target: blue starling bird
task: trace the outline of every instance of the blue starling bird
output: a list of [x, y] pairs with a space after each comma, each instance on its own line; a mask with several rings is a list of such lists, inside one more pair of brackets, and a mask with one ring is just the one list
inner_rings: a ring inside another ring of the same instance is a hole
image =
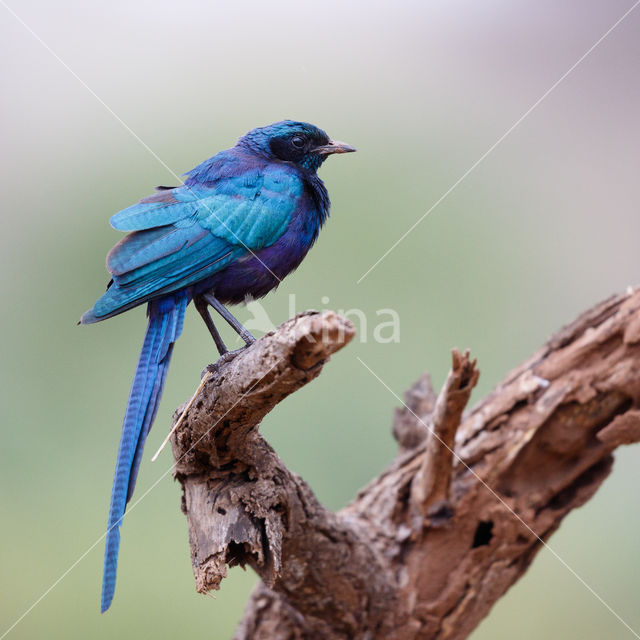
[[186, 307], [192, 300], [210, 332], [221, 356], [228, 352], [207, 308], [215, 309], [249, 346], [255, 339], [223, 306], [266, 295], [300, 264], [317, 237], [329, 213], [330, 202], [326, 188], [316, 172], [329, 154], [356, 151], [352, 146], [331, 140], [324, 131], [310, 124], [287, 120], [255, 129], [239, 139], [235, 147], [221, 152], [189, 171], [182, 187], [158, 187], [158, 192], [115, 214], [109, 222], [116, 230], [129, 232], [107, 255], [107, 268], [112, 276], [106, 291], [81, 318], [82, 325], [104, 320], [147, 302], [148, 325], [128, 400], [118, 452], [107, 527], [101, 607], [102, 613], [110, 607], [114, 595], [120, 535], [119, 529], [126, 506], [133, 493], [144, 444], [157, 411], [174, 344], [182, 330]]

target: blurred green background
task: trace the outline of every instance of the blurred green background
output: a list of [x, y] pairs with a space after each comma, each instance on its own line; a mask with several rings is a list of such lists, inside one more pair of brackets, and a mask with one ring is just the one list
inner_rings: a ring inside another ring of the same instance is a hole
[[[493, 145], [632, 4], [630, 0], [510, 1], [306, 3], [108, 2], [13, 0], [10, 7], [178, 175], [257, 126], [287, 117], [311, 121], [358, 147], [358, 154], [333, 158], [321, 169], [333, 199], [332, 218], [303, 266], [264, 302], [272, 321], [285, 321], [291, 293], [298, 308], [362, 309], [371, 321], [365, 336], [334, 357], [319, 379], [280, 406], [263, 422], [262, 431], [292, 469], [305, 477], [322, 501], [337, 510], [391, 460], [396, 450], [389, 431], [395, 399], [356, 359], [358, 355], [399, 394], [427, 369], [439, 386], [448, 368], [450, 347], [471, 347], [482, 372], [476, 400], [580, 310], [639, 281], [640, 9], [633, 12], [359, 285], [359, 277]], [[145, 324], [143, 308], [90, 328], [74, 324], [107, 284], [103, 257], [120, 236], [107, 225], [111, 214], [175, 179], [8, 10], [0, 6], [2, 177], [2, 398], [0, 596], [1, 635], [99, 539], [104, 529], [121, 419]], [[230, 638], [255, 579], [253, 574], [234, 569], [215, 600], [195, 594], [178, 486], [171, 480], [169, 451], [154, 464], [148, 460], [168, 429], [173, 409], [191, 395], [215, 350], [201, 321], [189, 311], [133, 500], [145, 496], [125, 517], [116, 599], [107, 615], [98, 614], [103, 545], [97, 543], [6, 637], [11, 638]], [[612, 476], [589, 504], [570, 515], [549, 544], [633, 628], [640, 631], [639, 574], [638, 448], [619, 451]], [[474, 634], [474, 640], [505, 638], [629, 638], [633, 636], [550, 552], [542, 551], [525, 577], [504, 597]], [[371, 339], [376, 309], [394, 308], [401, 317], [401, 342], [381, 345]]]

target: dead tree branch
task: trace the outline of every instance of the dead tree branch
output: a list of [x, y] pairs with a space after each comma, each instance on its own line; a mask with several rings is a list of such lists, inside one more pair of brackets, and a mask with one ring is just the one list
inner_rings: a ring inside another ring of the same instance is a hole
[[198, 592], [218, 588], [229, 564], [250, 565], [262, 579], [252, 596], [236, 635], [236, 640], [335, 639], [350, 638], [396, 640], [465, 639], [505, 591], [526, 571], [534, 556], [568, 512], [590, 499], [610, 471], [615, 447], [640, 440], [640, 290], [605, 300], [552, 337], [540, 351], [514, 371], [466, 416], [462, 414], [479, 376], [474, 361], [454, 349], [452, 369], [437, 399], [426, 375], [407, 393], [405, 407], [396, 411], [393, 432], [401, 447], [397, 459], [344, 509], [334, 514], [322, 506], [302, 479], [290, 472], [258, 432], [259, 421], [280, 401], [318, 375], [325, 361], [354, 336], [349, 322], [330, 312], [299, 315], [212, 373], [172, 439], [177, 476], [183, 488], [182, 506], [188, 521], [194, 571]]

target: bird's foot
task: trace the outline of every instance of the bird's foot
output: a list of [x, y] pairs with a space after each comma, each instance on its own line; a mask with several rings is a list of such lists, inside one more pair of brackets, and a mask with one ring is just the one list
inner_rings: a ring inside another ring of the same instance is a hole
[[217, 373], [222, 365], [226, 364], [230, 362], [250, 345], [246, 345], [238, 349], [232, 351], [228, 351], [221, 355], [219, 359], [214, 363], [210, 364], [202, 371], [201, 378], [208, 372], [212, 374]]

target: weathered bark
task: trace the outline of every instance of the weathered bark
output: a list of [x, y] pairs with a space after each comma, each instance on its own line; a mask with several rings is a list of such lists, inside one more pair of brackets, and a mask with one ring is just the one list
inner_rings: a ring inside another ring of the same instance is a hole
[[353, 328], [346, 320], [330, 312], [304, 314], [293, 319], [214, 371], [189, 409], [172, 440], [178, 478], [183, 488], [183, 508], [188, 520], [194, 572], [198, 592], [218, 587], [228, 565], [249, 564], [261, 578], [234, 638], [238, 640], [359, 638], [372, 640], [459, 639], [467, 637], [505, 591], [525, 572], [530, 562], [567, 513], [590, 498], [610, 471], [615, 447], [640, 440], [640, 290], [605, 300], [552, 337], [547, 344], [464, 417], [462, 413], [479, 375], [474, 362], [454, 349], [452, 369], [437, 399], [426, 375], [407, 393], [404, 407], [396, 412], [393, 432], [401, 447], [397, 459], [344, 509], [334, 514], [322, 506], [302, 479], [289, 471], [256, 429], [263, 416], [285, 397], [319, 375], [325, 360], [353, 337]]

